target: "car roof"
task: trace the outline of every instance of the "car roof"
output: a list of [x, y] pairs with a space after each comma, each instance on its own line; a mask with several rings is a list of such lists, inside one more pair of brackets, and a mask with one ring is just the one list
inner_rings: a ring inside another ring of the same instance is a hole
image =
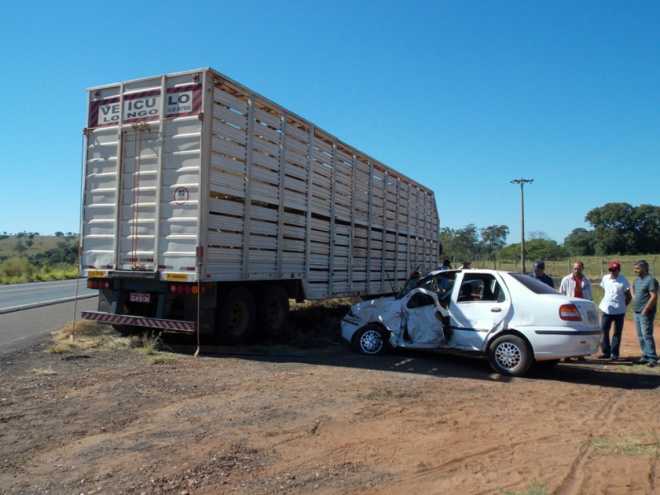
[[480, 268], [478, 269], [462, 269], [440, 270], [434, 270], [427, 273], [424, 277], [431, 275], [434, 275], [443, 273], [454, 272], [462, 272], [464, 271], [478, 273], [492, 273], [507, 274], [516, 273], [513, 272], [502, 270]]

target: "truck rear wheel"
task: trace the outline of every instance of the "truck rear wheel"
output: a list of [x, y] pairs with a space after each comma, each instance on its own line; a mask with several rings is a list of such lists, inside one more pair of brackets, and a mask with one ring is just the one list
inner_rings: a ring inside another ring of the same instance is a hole
[[247, 343], [253, 333], [255, 322], [255, 303], [253, 295], [247, 288], [238, 286], [232, 289], [220, 299], [216, 316], [216, 336], [219, 343], [234, 345]]
[[288, 294], [282, 286], [277, 285], [267, 288], [259, 305], [259, 315], [260, 327], [264, 335], [276, 339], [281, 339], [285, 334], [288, 322], [290, 308]]

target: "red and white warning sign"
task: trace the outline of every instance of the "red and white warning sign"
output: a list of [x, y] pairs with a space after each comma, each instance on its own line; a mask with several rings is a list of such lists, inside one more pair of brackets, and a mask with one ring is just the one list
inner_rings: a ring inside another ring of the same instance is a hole
[[177, 187], [174, 193], [174, 200], [177, 205], [182, 205], [188, 202], [189, 198], [189, 192], [187, 188], [182, 186], [178, 187]]

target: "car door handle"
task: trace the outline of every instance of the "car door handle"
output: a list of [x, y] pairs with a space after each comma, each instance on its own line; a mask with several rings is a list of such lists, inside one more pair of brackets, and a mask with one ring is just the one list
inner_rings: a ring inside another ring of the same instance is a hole
[[498, 307], [495, 307], [491, 309], [491, 312], [495, 312], [495, 313], [503, 311], [502, 310], [502, 309]]

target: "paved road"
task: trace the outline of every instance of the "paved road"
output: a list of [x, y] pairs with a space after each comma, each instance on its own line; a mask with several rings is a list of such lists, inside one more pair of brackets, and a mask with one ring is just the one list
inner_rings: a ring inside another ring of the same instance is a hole
[[75, 315], [78, 321], [81, 310], [96, 310], [98, 298], [94, 297], [71, 302], [67, 302], [19, 311], [14, 311], [0, 315], [0, 357], [17, 350], [27, 349], [47, 337], [50, 332], [59, 328], [73, 320]]
[[[23, 284], [5, 285], [0, 286], [0, 314], [36, 307], [59, 303], [68, 300], [73, 301], [77, 293], [79, 298], [96, 297], [99, 291], [86, 288], [86, 279], [79, 280], [71, 280], [47, 282]], [[76, 292], [76, 282], [78, 282], [78, 288]]]
[[[79, 319], [81, 310], [93, 310], [97, 308], [98, 291], [86, 289], [86, 280], [72, 280], [0, 286], [0, 357], [16, 350], [26, 349], [48, 336], [49, 332], [57, 329], [75, 319]], [[76, 291], [78, 299], [76, 303]]]

